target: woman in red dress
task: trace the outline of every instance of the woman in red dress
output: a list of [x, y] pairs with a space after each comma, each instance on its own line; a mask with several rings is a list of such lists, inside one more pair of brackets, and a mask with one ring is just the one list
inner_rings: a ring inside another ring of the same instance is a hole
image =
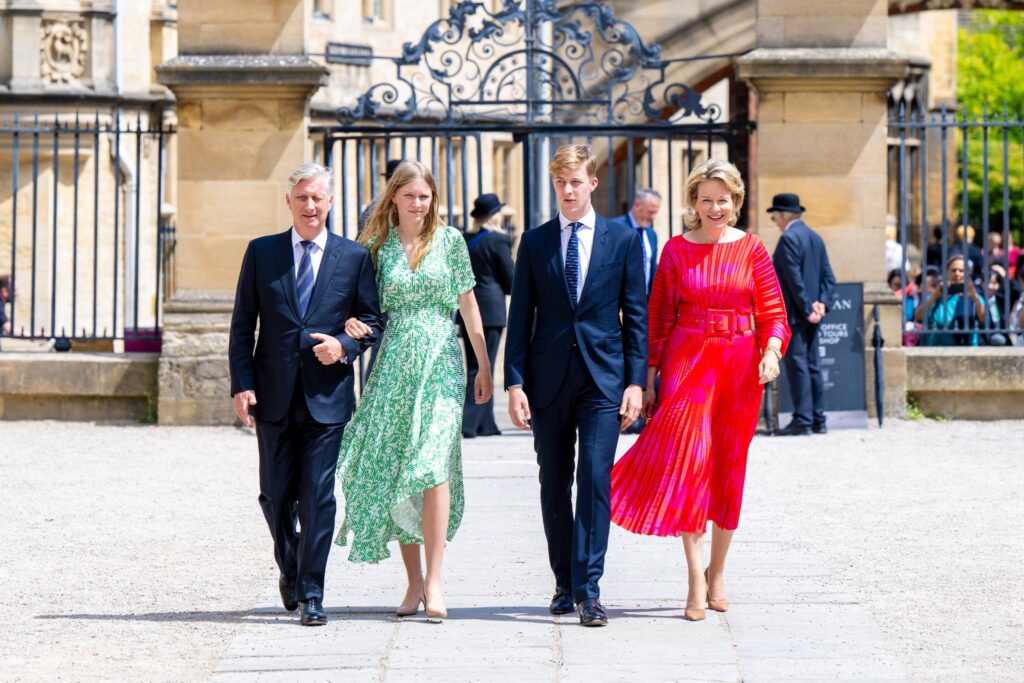
[[[759, 386], [778, 377], [780, 360], [790, 336], [780, 287], [769, 255], [759, 238], [734, 228], [745, 194], [741, 176], [733, 164], [711, 159], [697, 166], [686, 180], [685, 197], [689, 209], [686, 222], [691, 231], [668, 241], [660, 258], [649, 306], [649, 359], [644, 411], [650, 420], [635, 444], [614, 466], [612, 474], [612, 520], [632, 533], [682, 537], [688, 568], [689, 589], [684, 619], [703, 620], [705, 600], [712, 610], [727, 610], [723, 579], [724, 562], [740, 513], [748, 448], [755, 431], [762, 392]], [[714, 525], [710, 563], [706, 572], [703, 567], [703, 538], [709, 519]]]

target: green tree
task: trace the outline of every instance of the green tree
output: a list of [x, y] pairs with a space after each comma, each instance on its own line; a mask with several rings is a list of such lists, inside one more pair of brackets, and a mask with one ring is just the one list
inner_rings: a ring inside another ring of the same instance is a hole
[[[1021, 121], [1024, 117], [1024, 11], [975, 11], [969, 26], [959, 32], [958, 65], [958, 97], [969, 118], [979, 120], [987, 114], [989, 119], [1003, 120], [1004, 114], [1011, 120]], [[1020, 128], [1012, 128], [1007, 138], [1010, 225], [1017, 244], [1022, 242], [1021, 228], [1024, 224], [1024, 135]], [[991, 127], [988, 136], [988, 194], [990, 229], [1001, 230], [1003, 226], [1004, 137], [1002, 128]], [[970, 219], [980, 227], [984, 196], [984, 139], [981, 129], [972, 129], [968, 137], [968, 191]]]

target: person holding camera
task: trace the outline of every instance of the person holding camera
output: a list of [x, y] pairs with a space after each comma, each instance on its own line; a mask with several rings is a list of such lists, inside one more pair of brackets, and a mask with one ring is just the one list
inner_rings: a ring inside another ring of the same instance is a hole
[[[983, 329], [987, 318], [987, 306], [970, 279], [965, 279], [966, 260], [962, 254], [955, 254], [948, 259], [946, 280], [941, 287], [937, 287], [923, 304], [916, 309], [914, 316], [915, 321], [924, 322], [922, 330], [925, 334], [923, 341], [925, 346], [977, 346], [982, 342], [978, 331]], [[953, 332], [971, 330], [970, 334]]]

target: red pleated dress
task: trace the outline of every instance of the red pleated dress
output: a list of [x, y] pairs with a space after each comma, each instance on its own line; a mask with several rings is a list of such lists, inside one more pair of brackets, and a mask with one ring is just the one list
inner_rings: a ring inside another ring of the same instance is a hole
[[649, 365], [660, 368], [659, 405], [634, 445], [615, 464], [612, 471], [612, 522], [634, 533], [664, 536], [706, 532], [708, 519], [727, 531], [738, 527], [748, 448], [755, 432], [762, 393], [757, 374], [761, 351], [772, 336], [782, 339], [784, 354], [790, 335], [780, 286], [766, 248], [758, 237], [749, 234], [731, 243], [699, 244], [678, 236], [666, 242], [657, 270], [649, 305]]

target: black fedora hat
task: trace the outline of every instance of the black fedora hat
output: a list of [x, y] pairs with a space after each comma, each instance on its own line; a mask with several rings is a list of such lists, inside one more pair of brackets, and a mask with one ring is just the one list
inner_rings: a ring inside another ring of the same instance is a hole
[[807, 210], [800, 204], [800, 200], [798, 194], [788, 193], [781, 193], [774, 196], [772, 202], [772, 206], [766, 210], [770, 213], [776, 211], [782, 211], [792, 213], [801, 213]]
[[486, 193], [477, 197], [474, 201], [474, 208], [470, 213], [470, 217], [481, 220], [490, 217], [501, 209], [505, 204], [501, 202], [498, 196], [493, 193]]
[[393, 175], [399, 166], [404, 160], [400, 159], [392, 159], [387, 161], [385, 170], [382, 174], [386, 179], [390, 179]]

